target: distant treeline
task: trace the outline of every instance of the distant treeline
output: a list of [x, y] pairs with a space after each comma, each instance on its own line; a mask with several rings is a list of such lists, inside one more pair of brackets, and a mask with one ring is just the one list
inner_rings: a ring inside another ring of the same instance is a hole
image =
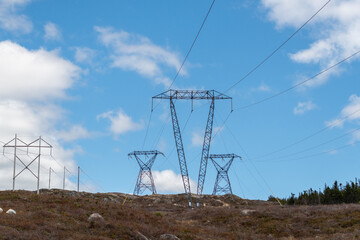
[[[319, 192], [310, 188], [309, 190], [301, 192], [297, 197], [292, 193], [290, 197], [288, 198], [279, 199], [282, 204], [295, 205], [306, 205], [329, 204], [354, 203], [359, 203], [360, 199], [360, 181], [356, 178], [355, 181], [351, 181], [346, 183], [346, 185], [339, 184], [336, 180], [331, 188], [325, 184], [325, 188], [322, 192], [319, 188]], [[275, 197], [269, 196], [268, 201], [277, 201]]]

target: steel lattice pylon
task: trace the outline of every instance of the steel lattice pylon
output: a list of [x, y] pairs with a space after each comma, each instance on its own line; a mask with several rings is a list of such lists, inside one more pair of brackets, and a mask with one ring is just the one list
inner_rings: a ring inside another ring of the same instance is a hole
[[[140, 169], [134, 191], [134, 195], [139, 195], [141, 194], [147, 189], [153, 193], [151, 194], [157, 194], [151, 170], [152, 165], [153, 165], [156, 158], [159, 154], [164, 156], [164, 154], [158, 151], [154, 150], [155, 151], [133, 151], [127, 155], [131, 158], [134, 156], [138, 163], [140, 167]], [[142, 160], [141, 157], [145, 157], [145, 160]], [[146, 182], [146, 178], [148, 178], [148, 182]]]
[[[178, 156], [180, 168], [181, 173], [185, 191], [186, 192], [190, 208], [192, 205], [190, 183], [189, 178], [185, 154], [178, 119], [176, 113], [174, 102], [173, 100], [176, 99], [191, 100], [193, 105], [193, 100], [211, 100], [210, 109], [206, 126], [203, 146], [198, 179], [197, 194], [200, 195], [202, 194], [206, 173], [207, 166], [207, 162], [210, 148], [214, 113], [215, 104], [215, 100], [231, 99], [231, 111], [232, 109], [232, 98], [226, 95], [221, 93], [214, 90], [169, 90], [153, 97], [153, 99], [170, 99], [170, 107], [172, 119], [174, 135]], [[197, 201], [197, 207], [199, 204]]]
[[[241, 161], [241, 157], [234, 154], [210, 154], [209, 158], [210, 158], [214, 165], [217, 171], [217, 175], [212, 195], [227, 194], [232, 194], [232, 190], [230, 180], [228, 174], [228, 170], [229, 170], [232, 163], [235, 158], [239, 158]], [[221, 159], [225, 162], [225, 159], [230, 159], [225, 165], [221, 166], [221, 165], [217, 163], [215, 159]]]

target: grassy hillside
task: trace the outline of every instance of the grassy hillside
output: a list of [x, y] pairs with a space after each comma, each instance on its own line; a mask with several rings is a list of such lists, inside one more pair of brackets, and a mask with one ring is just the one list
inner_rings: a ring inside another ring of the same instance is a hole
[[[204, 196], [202, 200], [203, 206], [199, 209], [187, 209], [185, 195], [158, 195], [138, 197], [119, 193], [95, 194], [56, 190], [43, 190], [40, 195], [27, 191], [6, 191], [0, 192], [0, 206], [5, 211], [10, 208], [16, 210], [17, 215], [0, 214], [0, 239], [146, 239], [159, 239], [161, 235], [166, 233], [175, 235], [181, 239], [327, 239], [358, 239], [360, 235], [360, 205], [356, 204], [305, 206], [279, 206], [271, 202], [245, 200], [233, 195], [217, 196]], [[89, 222], [88, 217], [95, 212], [103, 215], [104, 221]]]

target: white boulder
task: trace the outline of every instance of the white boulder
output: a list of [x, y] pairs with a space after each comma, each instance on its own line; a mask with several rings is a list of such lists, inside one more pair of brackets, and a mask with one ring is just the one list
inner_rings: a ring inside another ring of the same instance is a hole
[[4, 212], [3, 211], [2, 207], [1, 209], [0, 207], [0, 213]]
[[88, 221], [91, 222], [100, 222], [104, 221], [103, 217], [98, 213], [94, 213], [92, 214], [88, 217]]
[[15, 215], [16, 213], [16, 211], [12, 209], [10, 209], [5, 213], [11, 215]]

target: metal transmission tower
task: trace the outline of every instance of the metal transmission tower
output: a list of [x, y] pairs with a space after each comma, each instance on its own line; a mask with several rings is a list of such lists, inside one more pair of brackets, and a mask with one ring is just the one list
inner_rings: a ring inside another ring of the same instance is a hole
[[[151, 168], [156, 158], [159, 154], [164, 156], [164, 154], [158, 151], [154, 150], [155, 151], [133, 151], [127, 155], [131, 158], [134, 156], [138, 163], [140, 167], [140, 170], [138, 176], [136, 185], [134, 191], [134, 195], [139, 195], [143, 193], [146, 189], [150, 190], [153, 194], [157, 194], [151, 170]], [[145, 157], [145, 161], [140, 158]], [[145, 180], [146, 176], [148, 178], [146, 182]]]
[[[239, 158], [241, 161], [241, 157], [234, 154], [210, 154], [209, 158], [210, 158], [214, 165], [218, 173], [216, 179], [213, 192], [212, 194], [214, 195], [223, 194], [228, 194], [228, 193], [232, 194], [232, 190], [230, 181], [228, 175], [228, 171], [232, 163], [235, 158]], [[217, 163], [215, 159], [219, 159], [219, 157], [223, 161], [225, 161], [225, 159], [230, 159], [225, 165], [221, 166], [221, 165]]]
[[[28, 170], [37, 180], [37, 194], [39, 194], [40, 180], [40, 167], [41, 153], [42, 155], [41, 149], [44, 148], [49, 148], [50, 150], [50, 156], [52, 151], [52, 147], [50, 144], [40, 137], [37, 139], [28, 144], [27, 144], [16, 136], [15, 134], [15, 138], [11, 140], [3, 146], [3, 149], [8, 148], [14, 148], [14, 158], [13, 179], [13, 190], [15, 190], [15, 183], [16, 177], [17, 177], [26, 170]], [[37, 148], [38, 152], [35, 158], [31, 159], [31, 163], [25, 164], [23, 160], [19, 157], [19, 155], [16, 150], [22, 150], [26, 147], [26, 152], [29, 153], [29, 148]], [[38, 161], [37, 172], [37, 174], [33, 173], [35, 172], [29, 168], [31, 164], [35, 162], [36, 160]], [[20, 162], [24, 167], [21, 171], [16, 174], [16, 161], [20, 161]]]
[[[175, 109], [174, 99], [191, 100], [193, 110], [193, 100], [211, 100], [210, 109], [209, 113], [206, 127], [201, 158], [199, 174], [198, 179], [197, 194], [200, 195], [202, 194], [206, 173], [207, 163], [210, 147], [213, 123], [214, 112], [215, 104], [215, 100], [231, 99], [231, 111], [232, 109], [232, 98], [226, 95], [221, 93], [214, 90], [171, 90], [171, 89], [153, 97], [153, 99], [170, 99], [170, 107], [172, 119], [174, 135], [177, 150], [184, 188], [188, 198], [188, 201], [190, 208], [192, 205], [190, 183], [188, 173], [184, 148], [183, 145], [180, 128], [178, 120]], [[199, 203], [196, 204], [199, 206]]]

